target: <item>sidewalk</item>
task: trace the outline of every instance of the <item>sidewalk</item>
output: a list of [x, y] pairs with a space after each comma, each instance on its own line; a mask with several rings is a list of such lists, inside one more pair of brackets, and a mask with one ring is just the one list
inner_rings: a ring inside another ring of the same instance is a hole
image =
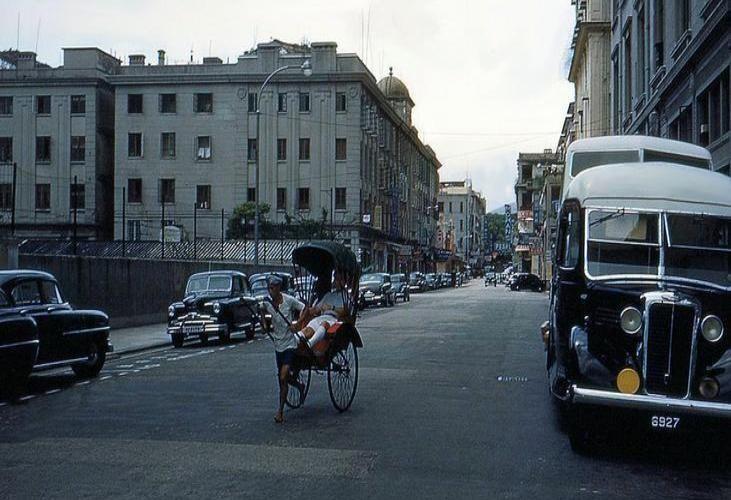
[[171, 345], [171, 340], [167, 333], [167, 323], [160, 323], [158, 324], [148, 325], [136, 327], [116, 329], [112, 329], [110, 333], [111, 341], [114, 347], [114, 354], [118, 355], [162, 346]]

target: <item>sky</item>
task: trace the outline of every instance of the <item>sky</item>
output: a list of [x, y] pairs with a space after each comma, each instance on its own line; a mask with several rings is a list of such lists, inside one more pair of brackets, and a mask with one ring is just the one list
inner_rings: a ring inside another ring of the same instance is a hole
[[338, 51], [359, 53], [377, 79], [387, 75], [389, 67], [408, 87], [415, 106], [412, 117], [422, 140], [433, 147], [442, 164], [440, 180], [461, 180], [469, 177], [487, 199], [488, 210], [514, 200], [517, 152], [534, 152], [556, 147], [566, 109], [573, 96], [573, 87], [567, 80], [570, 41], [575, 17], [570, 0], [280, 0], [268, 2], [245, 0], [208, 1], [106, 0], [0, 0], [0, 47], [36, 50], [40, 60], [54, 66], [61, 64], [61, 47], [97, 46], [124, 59], [131, 53], [143, 53], [153, 61], [159, 48], [165, 49], [170, 63], [187, 61], [192, 51], [196, 61], [209, 54], [234, 62], [239, 54], [256, 44], [275, 38], [290, 42], [337, 41]]

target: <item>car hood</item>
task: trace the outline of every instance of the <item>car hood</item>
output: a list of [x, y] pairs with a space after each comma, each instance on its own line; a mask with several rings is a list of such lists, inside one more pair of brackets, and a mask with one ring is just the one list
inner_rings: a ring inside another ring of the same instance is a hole
[[200, 312], [205, 309], [205, 304], [219, 300], [225, 299], [229, 296], [228, 292], [204, 292], [206, 293], [192, 294], [185, 297], [182, 302], [187, 312], [192, 312], [196, 311]]
[[360, 291], [367, 291], [367, 290], [375, 292], [380, 290], [383, 284], [380, 282], [372, 282], [368, 281], [370, 282], [364, 282], [360, 283], [359, 287]]

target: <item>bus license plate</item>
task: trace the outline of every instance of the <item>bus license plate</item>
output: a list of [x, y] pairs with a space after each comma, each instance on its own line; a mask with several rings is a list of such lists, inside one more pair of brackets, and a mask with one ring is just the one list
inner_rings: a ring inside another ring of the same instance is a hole
[[678, 428], [680, 423], [680, 417], [670, 416], [654, 415], [650, 417], [650, 425], [652, 429], [674, 430]]

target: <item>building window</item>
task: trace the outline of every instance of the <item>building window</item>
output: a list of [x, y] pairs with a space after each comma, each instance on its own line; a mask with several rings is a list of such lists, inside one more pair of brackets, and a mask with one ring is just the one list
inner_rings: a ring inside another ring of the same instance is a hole
[[624, 112], [624, 116], [627, 117], [631, 115], [632, 95], [632, 47], [631, 24], [629, 24], [624, 35], [624, 107], [623, 105]]
[[36, 162], [50, 162], [51, 158], [51, 138], [48, 136], [36, 137]]
[[449, 205], [449, 213], [452, 213], [453, 211], [453, 204], [450, 200]]
[[257, 97], [257, 93], [249, 93], [248, 96], [248, 112], [253, 113], [257, 111], [258, 100]]
[[0, 137], [0, 163], [11, 163], [13, 159], [13, 137]]
[[51, 111], [51, 96], [36, 96], [36, 113], [40, 115], [50, 115]]
[[283, 113], [287, 111], [287, 93], [279, 93], [278, 96], [278, 112], [282, 112]]
[[70, 108], [71, 114], [85, 114], [85, 110], [86, 96], [84, 95], [71, 95], [71, 104]]
[[46, 183], [41, 184], [35, 184], [35, 209], [38, 211], [46, 211], [50, 210], [50, 184]]
[[336, 138], [336, 149], [335, 160], [347, 160], [347, 142], [345, 138]]
[[127, 203], [142, 203], [142, 178], [128, 178], [127, 193]]
[[299, 94], [299, 111], [302, 112], [310, 112], [310, 95], [311, 94], [302, 92], [300, 93]]
[[85, 162], [85, 136], [71, 136], [70, 161], [73, 162]]
[[128, 110], [128, 114], [139, 114], [143, 113], [143, 94], [130, 94], [126, 97], [128, 97], [128, 104], [127, 106]]
[[287, 158], [287, 142], [286, 138], [278, 138], [277, 141], [277, 161], [285, 161]]
[[249, 138], [247, 145], [247, 157], [249, 161], [256, 161], [258, 152], [257, 143], [257, 139], [253, 138]]
[[655, 72], [662, 67], [664, 63], [664, 34], [665, 30], [664, 21], [664, 4], [665, 0], [655, 0], [654, 11], [654, 21], [655, 25], [654, 30], [654, 52]]
[[438, 213], [443, 213], [444, 211], [444, 202], [438, 202], [437, 207], [438, 205]]
[[310, 138], [299, 138], [299, 161], [310, 161]]
[[727, 70], [701, 93], [698, 99], [698, 112], [700, 139], [700, 145], [707, 146], [720, 138], [729, 132], [729, 70]]
[[308, 210], [310, 207], [310, 195], [309, 188], [298, 188], [298, 199], [297, 208], [301, 210]]
[[176, 94], [172, 93], [173, 94], [160, 94], [159, 99], [159, 109], [160, 113], [176, 113]]
[[164, 159], [171, 159], [175, 158], [175, 133], [169, 132], [165, 132], [161, 134], [161, 157]]
[[143, 153], [142, 133], [128, 133], [128, 157], [133, 158], [138, 158], [142, 157]]
[[158, 201], [161, 203], [175, 203], [175, 179], [164, 178], [159, 180], [159, 197]]
[[459, 230], [462, 231], [463, 231], [464, 228], [462, 227], [464, 226], [463, 222], [464, 222], [463, 220], [459, 220]]
[[346, 194], [346, 188], [335, 188], [335, 210], [346, 210], [347, 205]]
[[142, 239], [141, 230], [141, 220], [127, 220], [127, 230], [126, 239], [132, 241], [139, 241]]
[[679, 8], [680, 12], [677, 18], [678, 22], [678, 37], [681, 37], [686, 31], [690, 29], [691, 11], [690, 0], [680, 0], [679, 4]]
[[85, 184], [78, 184], [70, 183], [70, 209], [73, 210], [74, 209], [81, 210], [85, 209]]
[[611, 100], [612, 98], [613, 114], [613, 133], [620, 133], [622, 121], [621, 114], [620, 101], [619, 68], [618, 55], [615, 53], [612, 57], [612, 62], [613, 72], [612, 76], [613, 82]]
[[339, 93], [336, 93], [336, 112], [346, 112], [347, 110], [347, 103], [346, 94], [341, 92], [337, 92]]
[[463, 213], [464, 211], [464, 202], [461, 201], [460, 204], [460, 213]]
[[250, 202], [256, 202], [256, 188], [250, 187], [247, 190], [247, 201]]
[[13, 96], [0, 96], [0, 116], [8, 116], [13, 114]]
[[637, 63], [636, 67], [637, 89], [638, 95], [641, 95], [646, 92], [646, 59], [645, 55], [647, 30], [644, 5], [638, 13], [637, 31]]
[[211, 160], [211, 136], [198, 136], [196, 139], [196, 156], [197, 160]]
[[680, 113], [676, 119], [669, 125], [669, 135], [671, 139], [687, 142], [691, 142], [693, 134], [692, 111], [692, 106], [682, 106], [680, 112]]
[[199, 209], [211, 209], [211, 185], [198, 185], [196, 188], [196, 207]]
[[194, 95], [194, 109], [196, 113], [213, 113], [213, 98], [212, 93], [199, 93]]
[[276, 206], [277, 210], [286, 210], [287, 206], [286, 188], [277, 188], [277, 195]]
[[0, 186], [0, 210], [12, 210], [12, 183], [2, 183]]

